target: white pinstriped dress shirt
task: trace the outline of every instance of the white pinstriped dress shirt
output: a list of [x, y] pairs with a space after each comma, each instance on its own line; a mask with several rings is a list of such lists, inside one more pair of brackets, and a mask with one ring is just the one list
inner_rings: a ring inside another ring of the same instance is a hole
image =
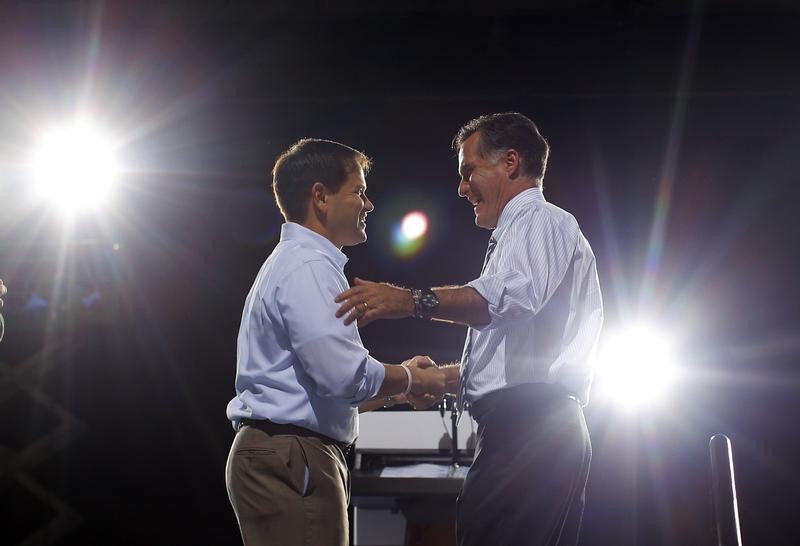
[[602, 300], [594, 254], [573, 215], [546, 201], [540, 188], [533, 188], [516, 195], [503, 209], [493, 234], [497, 244], [481, 276], [468, 284], [487, 300], [491, 322], [468, 333], [467, 339], [472, 338], [468, 356], [466, 349], [462, 361], [466, 375], [466, 400], [471, 403], [494, 391], [520, 384], [542, 382], [561, 384], [584, 404], [588, 403], [594, 355], [603, 320]]

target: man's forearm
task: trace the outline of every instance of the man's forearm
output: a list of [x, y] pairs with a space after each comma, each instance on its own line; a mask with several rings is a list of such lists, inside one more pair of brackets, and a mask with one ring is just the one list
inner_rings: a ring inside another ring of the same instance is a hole
[[[357, 321], [360, 328], [375, 320], [382, 319], [397, 319], [413, 316], [417, 310], [412, 290], [385, 283], [378, 283], [357, 278], [354, 286], [338, 295], [334, 301], [341, 304], [336, 313], [336, 317], [344, 317], [345, 325]], [[474, 288], [467, 286], [435, 287], [433, 291], [439, 301], [439, 305], [435, 309], [419, 310], [423, 315], [437, 320], [474, 326], [486, 325], [490, 322], [488, 303]]]
[[407, 389], [409, 385], [408, 376], [402, 366], [398, 365], [390, 365], [384, 364], [385, 372], [384, 380], [378, 392], [374, 398], [379, 399], [398, 394], [404, 393]]
[[455, 287], [437, 287], [432, 290], [439, 300], [439, 305], [430, 318], [434, 320], [477, 326], [488, 324], [491, 320], [488, 309], [488, 302], [473, 288], [469, 286], [459, 286]]

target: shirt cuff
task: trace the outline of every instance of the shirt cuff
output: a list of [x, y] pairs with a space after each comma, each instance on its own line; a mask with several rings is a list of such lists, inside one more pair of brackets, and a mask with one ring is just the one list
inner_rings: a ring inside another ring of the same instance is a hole
[[[366, 396], [360, 401], [362, 402], [374, 398], [380, 389], [385, 379], [385, 368], [383, 364], [368, 354], [365, 369], [364, 389], [366, 392]], [[356, 402], [354, 406], [359, 405]]]

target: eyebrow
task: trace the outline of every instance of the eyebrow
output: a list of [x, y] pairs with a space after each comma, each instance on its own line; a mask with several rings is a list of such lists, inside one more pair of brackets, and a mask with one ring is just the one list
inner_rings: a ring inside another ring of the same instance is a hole
[[466, 163], [461, 165], [459, 169], [459, 173], [462, 177], [466, 178], [474, 169], [474, 165], [473, 165], [469, 163]]

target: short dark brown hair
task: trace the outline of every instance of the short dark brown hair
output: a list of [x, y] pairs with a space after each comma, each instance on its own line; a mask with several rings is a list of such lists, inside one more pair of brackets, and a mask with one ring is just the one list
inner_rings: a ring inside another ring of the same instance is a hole
[[522, 159], [522, 170], [524, 174], [536, 180], [541, 187], [545, 172], [549, 151], [549, 145], [538, 129], [534, 122], [527, 117], [517, 112], [509, 112], [486, 115], [471, 120], [462, 127], [454, 138], [452, 145], [454, 150], [458, 151], [466, 140], [475, 133], [480, 133], [479, 150], [482, 156], [487, 157], [513, 149], [517, 151]]
[[371, 165], [371, 160], [361, 152], [343, 144], [328, 140], [305, 138], [295, 143], [278, 157], [272, 171], [273, 178], [272, 187], [277, 205], [286, 221], [301, 222], [306, 221], [307, 205], [313, 184], [318, 181], [322, 183], [332, 192], [338, 192], [350, 174], [360, 167], [366, 175]]

